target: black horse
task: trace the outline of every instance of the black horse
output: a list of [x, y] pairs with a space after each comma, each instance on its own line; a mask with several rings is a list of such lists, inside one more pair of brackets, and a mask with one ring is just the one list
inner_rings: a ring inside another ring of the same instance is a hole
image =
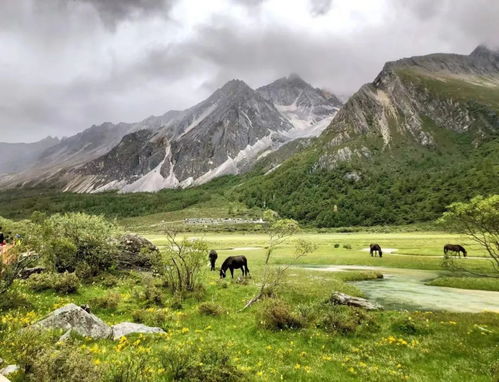
[[370, 244], [370, 255], [372, 256], [376, 256], [376, 254], [381, 258], [383, 254], [380, 246], [378, 245], [380, 244]]
[[220, 271], [220, 278], [225, 278], [227, 269], [229, 269], [233, 279], [233, 273], [234, 269], [241, 269], [242, 271], [243, 277], [249, 275], [249, 269], [247, 265], [247, 260], [245, 256], [230, 256], [225, 259], [222, 265]]
[[459, 256], [460, 258], [461, 256], [461, 252], [465, 258], [467, 256], [467, 252], [464, 247], [460, 246], [462, 245], [452, 244], [446, 244], [444, 247], [444, 254], [447, 258], [448, 254], [448, 252], [453, 252]]
[[215, 250], [211, 250], [209, 253], [210, 269], [212, 271], [216, 270], [215, 269], [215, 264], [218, 257], [218, 255], [216, 251]]

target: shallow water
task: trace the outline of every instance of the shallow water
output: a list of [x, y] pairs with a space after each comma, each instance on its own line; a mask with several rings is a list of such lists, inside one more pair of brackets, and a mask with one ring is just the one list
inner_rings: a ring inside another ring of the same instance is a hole
[[457, 312], [473, 312], [490, 311], [499, 312], [499, 292], [451, 288], [425, 285], [424, 282], [439, 276], [437, 271], [394, 268], [359, 266], [327, 266], [329, 267], [309, 268], [314, 270], [325, 271], [373, 270], [383, 273], [384, 278], [382, 279], [353, 282], [369, 299], [383, 305], [386, 309], [407, 310], [428, 310], [432, 311], [443, 310]]

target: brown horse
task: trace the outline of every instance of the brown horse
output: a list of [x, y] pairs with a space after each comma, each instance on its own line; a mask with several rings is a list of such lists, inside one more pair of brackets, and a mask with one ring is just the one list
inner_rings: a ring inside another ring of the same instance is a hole
[[372, 256], [376, 256], [376, 254], [381, 258], [383, 254], [380, 246], [378, 245], [380, 244], [370, 244], [370, 255]]
[[225, 259], [222, 265], [220, 271], [220, 278], [225, 278], [227, 269], [229, 269], [233, 279], [233, 273], [234, 269], [241, 269], [242, 271], [243, 277], [249, 275], [249, 269], [247, 265], [247, 260], [245, 256], [230, 256]]
[[218, 255], [216, 251], [215, 250], [211, 250], [209, 253], [210, 269], [212, 271], [216, 270], [215, 269], [215, 264], [218, 257]]
[[452, 244], [446, 244], [444, 247], [444, 254], [446, 258], [448, 256], [448, 252], [452, 252], [460, 257], [461, 257], [461, 252], [465, 258], [467, 256], [467, 252], [464, 247], [460, 246], [462, 245]]

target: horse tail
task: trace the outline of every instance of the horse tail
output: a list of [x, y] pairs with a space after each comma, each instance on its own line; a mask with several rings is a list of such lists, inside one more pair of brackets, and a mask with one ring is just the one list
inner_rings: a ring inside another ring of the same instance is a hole
[[250, 271], [247, 264], [247, 259], [244, 255], [243, 257], [244, 265], [245, 267], [246, 273], [247, 275]]

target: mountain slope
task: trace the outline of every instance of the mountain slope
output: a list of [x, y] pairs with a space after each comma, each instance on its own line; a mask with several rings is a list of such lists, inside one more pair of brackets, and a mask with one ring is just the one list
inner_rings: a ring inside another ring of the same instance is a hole
[[438, 54], [401, 60], [387, 64], [373, 82], [365, 85], [351, 97], [324, 132], [314, 143], [295, 155], [267, 176], [260, 175], [246, 185], [243, 199], [250, 205], [271, 207], [286, 215], [318, 225], [339, 225], [401, 223], [433, 219], [451, 202], [465, 199], [478, 193], [498, 192], [499, 186], [499, 57], [498, 53], [479, 46], [470, 56]]
[[56, 145], [59, 143], [59, 139], [50, 137], [44, 139], [33, 143], [4, 143], [0, 142], [0, 153], [1, 157], [0, 166], [0, 174], [3, 174], [22, 171], [32, 166], [38, 160], [42, 153], [51, 147]]

